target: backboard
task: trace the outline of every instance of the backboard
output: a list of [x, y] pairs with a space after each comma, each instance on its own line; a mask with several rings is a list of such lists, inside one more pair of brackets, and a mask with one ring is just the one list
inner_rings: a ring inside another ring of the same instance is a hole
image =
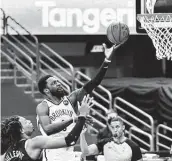
[[[172, 13], [172, 0], [156, 0], [155, 6], [154, 9], [154, 13]], [[146, 7], [146, 1], [148, 0], [136, 0], [136, 16], [137, 18], [137, 14], [148, 14], [148, 11]], [[136, 17], [136, 31], [138, 34], [145, 33], [146, 35], [145, 29], [142, 28], [140, 23], [137, 19]]]

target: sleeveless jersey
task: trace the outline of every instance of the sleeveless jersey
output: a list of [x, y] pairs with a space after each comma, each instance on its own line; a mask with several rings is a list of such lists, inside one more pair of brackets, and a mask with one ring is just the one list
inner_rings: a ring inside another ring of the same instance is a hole
[[25, 144], [26, 140], [21, 140], [21, 141], [17, 143], [17, 144], [10, 147], [8, 149], [6, 152], [4, 157], [4, 161], [40, 161], [40, 159], [36, 160], [31, 159], [27, 153], [25, 149]]
[[[61, 121], [62, 122], [66, 120], [67, 119], [77, 116], [75, 112], [69, 99], [65, 96], [59, 103], [60, 104], [55, 104], [50, 101], [46, 100], [46, 99], [42, 101], [46, 102], [49, 108], [49, 117], [51, 121], [51, 124]], [[43, 161], [67, 161], [65, 160], [71, 161], [75, 160], [75, 153], [73, 152], [74, 148], [75, 147], [64, 147], [66, 148], [54, 149], [48, 149], [44, 150], [43, 155]], [[50, 135], [53, 137], [56, 137], [67, 136], [70, 131], [72, 130], [75, 125], [75, 123], [72, 123], [66, 128], [58, 133]], [[38, 127], [42, 135], [46, 135], [42, 127], [39, 123], [39, 120], [37, 115], [37, 121]]]

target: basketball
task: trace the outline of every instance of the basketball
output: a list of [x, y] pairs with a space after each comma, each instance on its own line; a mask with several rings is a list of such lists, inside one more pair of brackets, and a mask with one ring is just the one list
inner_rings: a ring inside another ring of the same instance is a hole
[[129, 38], [129, 28], [126, 24], [118, 22], [114, 22], [110, 24], [107, 29], [107, 37], [110, 42], [117, 45], [125, 41]]

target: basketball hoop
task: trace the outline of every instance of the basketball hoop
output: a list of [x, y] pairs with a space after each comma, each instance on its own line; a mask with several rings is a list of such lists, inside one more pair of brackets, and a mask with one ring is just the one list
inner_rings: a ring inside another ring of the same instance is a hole
[[142, 26], [146, 31], [148, 35], [152, 40], [154, 47], [155, 45], [156, 51], [156, 56], [158, 60], [165, 58], [167, 58], [167, 60], [172, 60], [172, 13], [166, 13], [168, 14], [162, 13], [155, 13], [153, 14], [138, 14], [137, 18], [140, 22]]
[[148, 35], [152, 40], [153, 44], [156, 49], [156, 56], [158, 60], [165, 58], [167, 58], [167, 60], [172, 60], [172, 13], [154, 13], [154, 7], [157, 0], [147, 0], [146, 3], [146, 7], [149, 14], [138, 14], [137, 17], [138, 21], [140, 21], [141, 25], [146, 31]]

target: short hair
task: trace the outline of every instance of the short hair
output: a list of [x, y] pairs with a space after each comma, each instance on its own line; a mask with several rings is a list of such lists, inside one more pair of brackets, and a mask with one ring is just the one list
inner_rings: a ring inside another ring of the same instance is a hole
[[45, 94], [44, 91], [44, 90], [46, 87], [47, 82], [46, 82], [48, 78], [52, 77], [52, 75], [46, 75], [42, 77], [41, 77], [38, 82], [38, 88], [40, 92], [40, 93]]
[[122, 126], [124, 124], [123, 120], [118, 116], [116, 117], [110, 118], [108, 121], [109, 125], [110, 124], [115, 121], [120, 121], [118, 122], [122, 123]]

